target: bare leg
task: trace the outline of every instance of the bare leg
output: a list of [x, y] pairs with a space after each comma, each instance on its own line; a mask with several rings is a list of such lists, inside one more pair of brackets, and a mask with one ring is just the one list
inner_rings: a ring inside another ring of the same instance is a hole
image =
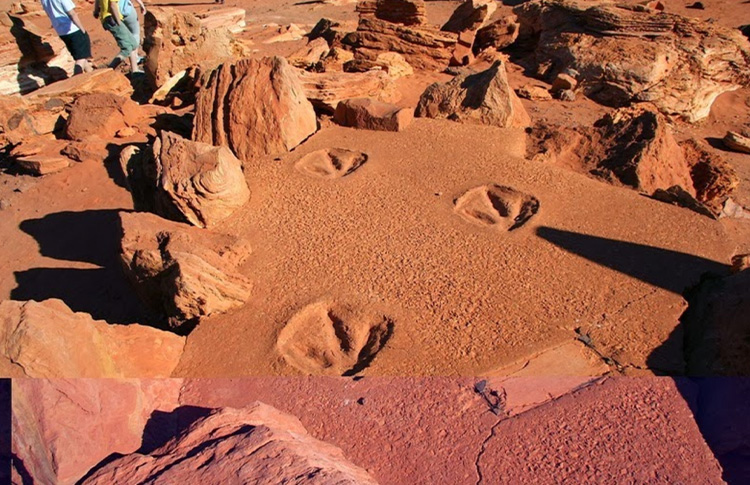
[[131, 68], [131, 72], [134, 73], [138, 73], [143, 71], [138, 67], [138, 63], [139, 57], [137, 52], [137, 48], [130, 53], [129, 57]]

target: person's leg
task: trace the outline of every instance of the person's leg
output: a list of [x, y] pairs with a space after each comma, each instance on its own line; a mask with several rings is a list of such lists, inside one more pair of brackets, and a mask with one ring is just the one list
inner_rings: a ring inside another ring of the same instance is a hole
[[75, 61], [74, 70], [73, 74], [75, 75], [91, 71], [92, 69], [88, 60], [91, 56], [90, 40], [87, 34], [77, 30], [76, 32], [62, 36], [61, 38]]
[[115, 67], [125, 60], [129, 58], [131, 62], [131, 70], [135, 72], [139, 71], [137, 64], [137, 45], [132, 35], [127, 27], [122, 22], [118, 24], [114, 23], [108, 24], [104, 27], [113, 35], [120, 50], [120, 51], [111, 64], [110, 67]]
[[123, 21], [125, 25], [134, 37], [136, 45], [140, 47], [140, 26], [137, 14], [133, 8], [133, 11], [128, 15], [124, 17]]

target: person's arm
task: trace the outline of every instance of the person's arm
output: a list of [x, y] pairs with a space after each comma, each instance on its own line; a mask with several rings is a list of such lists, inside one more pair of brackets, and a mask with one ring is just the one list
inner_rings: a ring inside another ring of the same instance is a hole
[[112, 1], [110, 1], [110, 8], [112, 15], [111, 15], [116, 24], [120, 25], [121, 21], [121, 15], [118, 3], [118, 1], [116, 0]]
[[94, 5], [94, 9], [93, 14], [94, 18], [99, 18], [100, 10], [100, 5], [99, 0], [95, 0]]
[[145, 15], [146, 11], [146, 9], [145, 5], [142, 0], [137, 0], [138, 4], [139, 4], [142, 15]]
[[81, 32], [86, 33], [86, 30], [83, 25], [75, 9], [73, 9], [67, 12], [67, 13], [73, 23], [79, 28]]

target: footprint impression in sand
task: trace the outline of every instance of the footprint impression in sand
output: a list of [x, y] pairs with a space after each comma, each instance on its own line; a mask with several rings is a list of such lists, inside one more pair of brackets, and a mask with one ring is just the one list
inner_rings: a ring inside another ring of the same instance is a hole
[[364, 153], [343, 149], [334, 148], [315, 151], [305, 156], [296, 163], [295, 168], [299, 171], [307, 175], [320, 178], [331, 179], [343, 177], [352, 173], [367, 161], [368, 155]]
[[467, 221], [481, 226], [498, 228], [502, 230], [511, 231], [523, 225], [539, 210], [540, 204], [537, 198], [506, 186], [491, 184], [470, 189], [455, 201], [455, 212]]
[[277, 343], [277, 348], [288, 364], [306, 373], [316, 375], [353, 375], [368, 367], [377, 354], [385, 345], [393, 333], [394, 321], [388, 317], [376, 312], [329, 301], [319, 301], [305, 307], [292, 317], [280, 333]]

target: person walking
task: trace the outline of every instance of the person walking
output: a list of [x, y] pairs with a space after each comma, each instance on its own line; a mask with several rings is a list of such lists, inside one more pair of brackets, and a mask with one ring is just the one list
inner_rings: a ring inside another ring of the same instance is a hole
[[109, 67], [115, 68], [126, 59], [130, 60], [131, 73], [140, 73], [144, 72], [138, 67], [138, 43], [133, 35], [123, 22], [123, 15], [120, 9], [118, 0], [97, 0], [94, 9], [94, 16], [100, 20], [105, 30], [111, 33], [121, 51], [115, 57], [109, 65]]
[[[140, 25], [139, 22], [138, 15], [134, 6], [132, 0], [119, 0], [118, 5], [123, 16], [123, 22], [133, 36], [136, 42], [136, 45], [140, 47], [141, 39]], [[146, 14], [146, 8], [142, 0], [136, 0], [142, 15]]]
[[88, 34], [75, 10], [76, 6], [73, 0], [40, 0], [43, 8], [49, 18], [54, 29], [58, 34], [75, 61], [74, 74], [93, 71], [93, 66], [90, 60], [92, 56], [91, 51], [91, 43]]

